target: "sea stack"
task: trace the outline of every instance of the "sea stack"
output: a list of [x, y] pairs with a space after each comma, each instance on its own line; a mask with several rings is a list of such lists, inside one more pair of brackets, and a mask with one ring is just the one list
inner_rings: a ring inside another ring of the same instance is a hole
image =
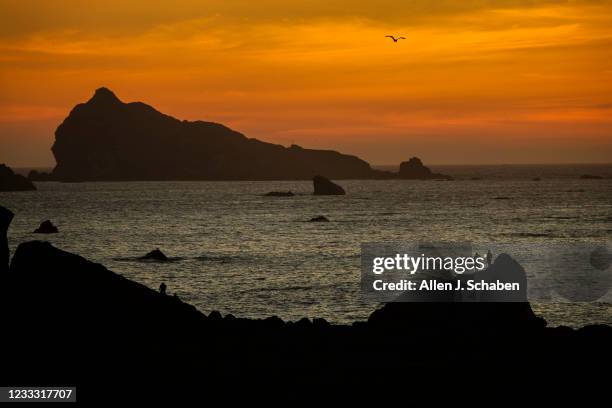
[[0, 206], [0, 276], [2, 276], [8, 271], [9, 265], [9, 250], [7, 232], [14, 215], [12, 212], [4, 207]]
[[344, 189], [340, 186], [334, 183], [325, 177], [321, 176], [315, 176], [313, 179], [314, 191], [314, 195], [345, 195], [346, 193]]
[[36, 187], [25, 177], [21, 175], [15, 174], [12, 169], [4, 164], [0, 164], [0, 191], [23, 191], [36, 190]]
[[452, 180], [452, 177], [450, 176], [432, 172], [428, 167], [424, 166], [421, 160], [417, 157], [413, 157], [406, 161], [401, 163], [398, 175], [398, 178], [403, 179], [408, 179], [429, 180], [433, 179], [442, 180]]

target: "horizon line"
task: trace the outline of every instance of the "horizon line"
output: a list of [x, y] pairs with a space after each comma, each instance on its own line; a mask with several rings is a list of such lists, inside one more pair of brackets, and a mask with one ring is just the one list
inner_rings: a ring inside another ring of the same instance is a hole
[[[558, 162], [536, 163], [531, 162], [529, 163], [509, 163], [506, 162], [502, 163], [423, 163], [427, 166], [548, 166], [571, 165], [612, 165], [612, 162]], [[4, 164], [13, 169], [52, 169], [57, 165], [24, 165], [14, 166], [0, 160], [0, 163]], [[370, 164], [371, 168], [382, 167], [399, 167], [402, 162], [395, 164]]]

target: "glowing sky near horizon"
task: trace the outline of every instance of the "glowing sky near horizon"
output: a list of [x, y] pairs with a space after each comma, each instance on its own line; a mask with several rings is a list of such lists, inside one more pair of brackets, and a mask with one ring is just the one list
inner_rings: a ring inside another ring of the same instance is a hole
[[[110, 87], [123, 101], [142, 101], [180, 119], [219, 121], [249, 136], [276, 143], [338, 150], [359, 156], [375, 164], [395, 164], [417, 154], [427, 163], [556, 163], [612, 162], [612, 1], [463, 0], [361, 1], [212, 0], [154, 1], [0, 0], [0, 161], [16, 167], [54, 165], [50, 151], [54, 130], [75, 104], [88, 100], [98, 86]], [[408, 38], [396, 44], [384, 37], [390, 33]]]

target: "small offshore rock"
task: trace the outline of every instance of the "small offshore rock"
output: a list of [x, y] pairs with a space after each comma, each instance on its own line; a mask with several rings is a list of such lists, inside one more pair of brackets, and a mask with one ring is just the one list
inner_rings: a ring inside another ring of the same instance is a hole
[[324, 216], [321, 215], [310, 219], [309, 222], [329, 222], [329, 219]]
[[139, 258], [141, 260], [150, 260], [163, 262], [168, 261], [168, 259], [166, 255], [158, 248], [155, 248], [157, 249], [151, 251], [145, 255]]
[[34, 233], [43, 234], [47, 234], [58, 233], [59, 231], [57, 227], [49, 220], [45, 220], [47, 221], [43, 221], [37, 229], [32, 232]]
[[265, 196], [270, 197], [293, 197], [295, 194], [293, 192], [289, 191], [284, 192], [282, 191], [273, 191], [265, 194]]
[[584, 174], [580, 176], [580, 179], [603, 179], [603, 177], [598, 175]]

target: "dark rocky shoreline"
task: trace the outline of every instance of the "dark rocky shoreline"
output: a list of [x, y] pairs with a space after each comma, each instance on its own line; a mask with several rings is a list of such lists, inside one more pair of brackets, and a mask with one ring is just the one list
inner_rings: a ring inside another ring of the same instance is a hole
[[[206, 315], [174, 296], [162, 294], [110, 271], [103, 266], [56, 248], [47, 242], [33, 241], [20, 244], [11, 260], [10, 268], [2, 273], [2, 320], [8, 328], [3, 335], [3, 367], [0, 376], [1, 384], [51, 384], [76, 385], [80, 401], [121, 398], [158, 400], [191, 397], [205, 401], [213, 399], [282, 402], [316, 400], [330, 394], [345, 401], [367, 397], [376, 398], [377, 393], [387, 389], [399, 401], [407, 401], [401, 390], [416, 388], [420, 390], [461, 388], [492, 390], [496, 386], [515, 393], [537, 384], [524, 378], [529, 373], [554, 378], [578, 372], [583, 380], [596, 376], [595, 367], [608, 368], [612, 358], [612, 328], [601, 324], [575, 330], [567, 327], [547, 328], [544, 321], [534, 315], [528, 303], [389, 303], [374, 312], [368, 321], [344, 325], [332, 325], [321, 319], [285, 322], [275, 316], [264, 319], [244, 319], [215, 312]], [[101, 395], [103, 387], [111, 387], [113, 393]]]

